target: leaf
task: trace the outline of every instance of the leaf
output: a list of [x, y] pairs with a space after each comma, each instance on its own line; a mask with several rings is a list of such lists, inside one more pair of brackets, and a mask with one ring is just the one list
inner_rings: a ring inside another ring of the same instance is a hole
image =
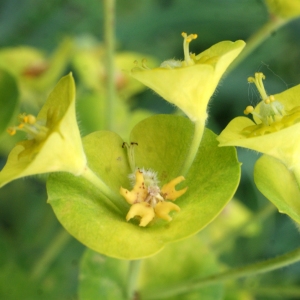
[[128, 261], [109, 258], [102, 255], [87, 248], [81, 260], [79, 279], [79, 300], [104, 299], [125, 300], [126, 277], [128, 269]]
[[[67, 230], [71, 234], [88, 247], [105, 255], [125, 259], [135, 259], [150, 256], [158, 252], [168, 243], [191, 236], [203, 228], [215, 218], [232, 197], [238, 185], [240, 176], [240, 166], [237, 160], [235, 149], [230, 147], [222, 148], [217, 147], [216, 136], [207, 129], [195, 160], [182, 186], [188, 186], [188, 191], [175, 202], [182, 210], [178, 213], [174, 213], [172, 222], [158, 221], [151, 226], [144, 228], [139, 227], [135, 221], [125, 222], [126, 212], [119, 214], [106, 205], [106, 199], [97, 188], [83, 178], [61, 173], [51, 175], [47, 181], [48, 199], [58, 219]], [[147, 119], [136, 125], [131, 134], [130, 141], [139, 143], [135, 150], [135, 160], [138, 167], [150, 168], [158, 173], [161, 186], [179, 175], [179, 171], [188, 152], [193, 130], [193, 125], [189, 120], [183, 117], [166, 115], [158, 115]], [[118, 195], [121, 186], [129, 190], [130, 186], [128, 175], [130, 171], [125, 150], [122, 146], [123, 140], [113, 132], [101, 131], [89, 135], [83, 139], [84, 146], [90, 168]], [[119, 200], [122, 205], [125, 200], [120, 196]]]
[[297, 222], [300, 223], [300, 192], [299, 187], [293, 173], [280, 161], [272, 157], [267, 155], [263, 155], [255, 164], [254, 175], [254, 180], [257, 187], [262, 193], [268, 199], [278, 208], [279, 212], [287, 214], [290, 217]]
[[47, 60], [45, 59], [46, 66], [43, 72], [37, 76], [24, 76], [20, 79], [23, 80], [25, 85], [27, 85], [30, 90], [36, 91], [44, 93], [49, 91], [53, 87], [60, 76], [62, 75], [66, 68], [73, 53], [73, 43], [72, 39], [68, 38], [64, 38], [52, 55]]
[[[197, 235], [186, 240], [174, 243], [168, 246], [162, 251], [156, 255], [142, 262], [140, 283], [139, 285], [142, 297], [151, 293], [155, 294], [155, 290], [161, 290], [171, 288], [184, 282], [207, 276], [218, 272], [218, 264], [213, 254], [202, 242]], [[168, 297], [163, 299], [175, 300], [179, 299], [188, 300], [196, 299], [215, 300], [222, 299], [223, 292], [222, 284], [216, 284], [211, 286], [202, 288], [194, 291], [176, 296]]]
[[[80, 119], [80, 127], [82, 135], [86, 135], [95, 131], [105, 129], [105, 117], [106, 113], [105, 108], [105, 94], [98, 92], [93, 92], [80, 97], [76, 107], [79, 121]], [[114, 121], [112, 125], [112, 130], [119, 134], [122, 137], [128, 137], [133, 126], [142, 120], [152, 115], [150, 111], [140, 109], [136, 109], [131, 112], [129, 105], [124, 100], [118, 97], [116, 100], [116, 104], [114, 107]]]
[[[214, 256], [211, 251], [206, 248], [198, 237], [195, 236], [187, 240], [174, 243], [168, 246], [158, 254], [141, 262], [140, 274], [137, 280], [137, 293], [143, 300], [143, 295], [147, 295], [161, 289], [167, 289], [177, 284], [193, 279], [208, 276], [218, 271], [218, 265]], [[126, 286], [128, 282], [129, 268], [130, 262], [106, 257], [91, 250], [86, 250], [81, 262], [80, 272], [79, 295], [80, 300], [102, 299], [126, 300]], [[215, 285], [199, 289], [199, 290], [177, 296], [169, 297], [164, 299], [181, 299], [185, 300], [192, 299], [196, 299], [215, 300], [222, 299], [222, 284], [215, 284]]]
[[1, 94], [0, 101], [0, 136], [5, 132], [9, 125], [12, 118], [15, 114], [18, 108], [19, 102], [19, 94], [17, 84], [13, 76], [9, 73], [3, 70], [0, 70], [0, 96]]

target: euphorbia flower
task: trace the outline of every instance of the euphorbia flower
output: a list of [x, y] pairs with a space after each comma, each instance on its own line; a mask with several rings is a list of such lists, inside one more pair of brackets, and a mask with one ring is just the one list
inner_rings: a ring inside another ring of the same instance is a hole
[[272, 14], [284, 19], [289, 19], [294, 18], [300, 16], [300, 0], [266, 0], [266, 3], [271, 14]]
[[[238, 185], [240, 174], [240, 165], [236, 158], [236, 153], [234, 147], [217, 148], [216, 136], [206, 129], [203, 140], [192, 166], [185, 177], [188, 187], [177, 188], [177, 184], [183, 180], [181, 169], [190, 147], [189, 141], [193, 130], [193, 124], [185, 117], [170, 115], [157, 115], [146, 119], [136, 125], [130, 135], [127, 150], [135, 149], [129, 152], [124, 149], [125, 144], [121, 137], [111, 131], [98, 131], [83, 137], [83, 143], [88, 162], [88, 171], [79, 176], [74, 176], [63, 172], [50, 174], [47, 184], [48, 202], [52, 207], [58, 219], [68, 232], [88, 247], [108, 256], [129, 260], [143, 258], [155, 254], [168, 244], [195, 234], [213, 220], [232, 197]], [[112, 206], [110, 193], [102, 193], [104, 185], [116, 196]], [[142, 220], [131, 220], [140, 216]], [[121, 191], [125, 198], [117, 194]], [[161, 184], [156, 181], [156, 174]], [[172, 221], [168, 222], [172, 216]]]
[[134, 217], [137, 216], [141, 218], [139, 226], [143, 227], [149, 224], [155, 217], [163, 219], [170, 222], [172, 219], [169, 215], [169, 211], [180, 211], [180, 208], [176, 205], [165, 200], [170, 200], [174, 201], [186, 192], [187, 188], [177, 191], [175, 190], [175, 186], [184, 180], [183, 176], [178, 177], [166, 184], [160, 189], [158, 185], [157, 174], [151, 170], [137, 169], [134, 175], [134, 180], [135, 180], [133, 189], [129, 191], [121, 186], [120, 190], [120, 194], [125, 198], [128, 203], [132, 205], [126, 217], [127, 222]]
[[25, 176], [50, 172], [63, 171], [69, 172], [75, 175], [79, 175], [84, 171], [86, 164], [86, 158], [83, 149], [80, 135], [76, 120], [75, 109], [75, 86], [73, 76], [70, 74], [61, 79], [49, 96], [46, 102], [37, 116], [23, 114], [19, 116], [21, 123], [17, 126], [9, 128], [8, 131], [12, 136], [18, 131], [25, 131], [28, 135], [28, 139], [20, 142], [14, 147], [10, 153], [6, 164], [0, 173], [0, 187], [13, 180]]
[[245, 42], [240, 40], [235, 42], [225, 41], [218, 43], [198, 55], [189, 52], [189, 44], [192, 40], [197, 38], [197, 34], [190, 34], [182, 33], [184, 40], [183, 44], [184, 52], [184, 60], [168, 60], [163, 62], [159, 68], [149, 69], [143, 61], [141, 66], [137, 66], [131, 70], [131, 76], [138, 80], [153, 90], [169, 102], [174, 104], [180, 108], [192, 121], [204, 123], [207, 117], [207, 108], [208, 102], [226, 69], [230, 64], [239, 54], [245, 46]]
[[265, 91], [262, 80], [266, 77], [261, 73], [256, 73], [255, 78], [251, 77], [247, 81], [255, 83], [261, 95], [262, 101], [254, 108], [250, 105], [244, 110], [245, 114], [253, 114], [254, 121], [246, 117], [238, 117], [232, 120], [222, 132], [218, 138], [221, 146], [239, 146], [252, 149], [274, 157], [282, 161], [288, 169], [299, 175], [300, 163], [300, 139], [298, 138], [300, 127], [300, 84], [279, 94], [269, 96]]

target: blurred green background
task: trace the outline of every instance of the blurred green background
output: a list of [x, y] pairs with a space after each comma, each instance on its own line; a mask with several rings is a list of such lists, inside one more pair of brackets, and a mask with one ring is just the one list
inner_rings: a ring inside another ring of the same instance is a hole
[[[75, 240], [61, 236], [62, 247], [58, 249], [54, 259], [34, 277], [34, 271], [43, 256], [60, 234], [61, 228], [50, 207], [46, 202], [47, 196], [43, 178], [25, 178], [11, 183], [0, 189], [0, 298], [9, 300], [28, 299], [77, 299], [78, 274], [80, 259], [85, 247]], [[224, 40], [246, 40], [269, 20], [269, 16], [263, 0], [132, 0], [120, 1], [116, 2], [116, 32], [117, 52], [132, 51], [155, 57], [159, 62], [171, 58], [183, 58], [181, 32], [198, 33], [198, 38], [190, 46], [192, 52], [199, 53], [217, 42]], [[66, 37], [74, 38], [79, 44], [88, 37], [102, 44], [103, 40], [103, 3], [99, 0], [51, 0], [47, 1], [35, 0], [0, 0], [0, 45], [2, 49], [24, 45], [35, 47], [50, 55]], [[243, 114], [244, 107], [259, 102], [259, 95], [247, 82], [247, 78], [258, 71], [264, 72], [267, 78], [266, 83], [267, 91], [274, 94], [299, 83], [300, 47], [300, 19], [296, 19], [275, 32], [235, 69], [222, 80], [209, 106], [209, 118], [207, 126], [218, 134], [232, 118]], [[276, 212], [265, 221], [259, 234], [250, 237], [240, 236], [234, 242], [231, 251], [225, 251], [220, 257], [221, 261], [232, 266], [237, 266], [263, 259], [291, 250], [300, 245], [299, 233], [291, 220], [286, 216]], [[267, 289], [259, 288], [279, 284], [286, 287], [300, 285], [300, 274], [299, 263], [288, 268], [239, 282], [249, 293], [245, 299], [299, 299], [300, 295], [297, 289], [293, 292], [271, 294]], [[253, 180], [253, 166], [260, 154], [248, 150], [238, 149], [239, 158], [242, 163], [242, 174], [241, 183], [236, 195], [237, 199], [253, 212], [257, 212], [268, 203], [255, 187]], [[131, 112], [141, 108], [147, 109], [154, 113], [171, 113], [175, 109], [148, 89], [136, 93], [126, 102]], [[67, 63], [61, 72], [62, 76], [73, 70], [76, 79], [78, 75], [72, 64]], [[0, 168], [4, 165], [7, 153], [3, 152], [0, 161]], [[225, 299], [236, 299], [228, 294]]]

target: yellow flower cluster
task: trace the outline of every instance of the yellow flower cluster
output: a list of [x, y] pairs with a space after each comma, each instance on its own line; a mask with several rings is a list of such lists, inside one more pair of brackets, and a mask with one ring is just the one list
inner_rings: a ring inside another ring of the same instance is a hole
[[121, 187], [120, 189], [120, 193], [131, 206], [126, 218], [127, 221], [137, 216], [140, 217], [140, 221], [139, 226], [145, 227], [156, 217], [169, 221], [173, 220], [169, 214], [172, 211], [180, 211], [179, 207], [173, 203], [165, 200], [170, 200], [174, 201], [186, 192], [187, 187], [178, 191], [174, 187], [185, 179], [183, 176], [179, 176], [163, 186], [161, 189], [159, 188], [156, 173], [150, 170], [137, 169], [133, 177], [134, 177], [135, 182], [132, 190], [130, 191]]

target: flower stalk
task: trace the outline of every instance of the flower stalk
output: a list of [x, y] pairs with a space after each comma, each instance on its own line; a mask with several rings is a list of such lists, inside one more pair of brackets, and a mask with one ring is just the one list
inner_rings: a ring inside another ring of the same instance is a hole
[[287, 19], [283, 19], [278, 17], [272, 16], [268, 22], [264, 25], [256, 32], [246, 41], [246, 47], [245, 47], [243, 52], [238, 56], [228, 68], [228, 72], [230, 72], [234, 69], [243, 61], [260, 45], [268, 38], [277, 30], [281, 27], [285, 25], [289, 20]]
[[105, 106], [106, 106], [104, 118], [105, 118], [105, 129], [112, 129], [114, 122], [114, 111], [116, 94], [115, 85], [115, 80], [114, 76], [115, 72], [114, 58], [115, 52], [115, 39], [114, 35], [115, 29], [115, 0], [104, 0], [104, 7], [105, 12], [104, 16], [105, 18], [104, 29], [104, 36], [106, 52], [105, 66], [106, 68], [106, 100]]
[[202, 138], [205, 126], [204, 122], [206, 121], [202, 120], [199, 120], [195, 122], [194, 123], [195, 127], [194, 128], [194, 132], [192, 140], [187, 157], [186, 158], [180, 172], [183, 176], [186, 176], [197, 154]]
[[133, 300], [135, 296], [136, 287], [140, 271], [141, 263], [143, 261], [139, 260], [131, 260], [133, 261], [129, 261], [129, 266], [127, 280], [127, 300]]
[[144, 295], [142, 295], [142, 299], [149, 300], [159, 299], [163, 299], [169, 297], [190, 292], [201, 288], [207, 286], [217, 283], [255, 275], [272, 271], [289, 265], [300, 261], [300, 247], [294, 250], [284, 254], [275, 258], [269, 259], [265, 261], [252, 264], [244, 267], [240, 267], [236, 268], [217, 274], [209, 276], [205, 278], [185, 283], [181, 285], [177, 284], [176, 286], [163, 290], [150, 293], [150, 292]]

